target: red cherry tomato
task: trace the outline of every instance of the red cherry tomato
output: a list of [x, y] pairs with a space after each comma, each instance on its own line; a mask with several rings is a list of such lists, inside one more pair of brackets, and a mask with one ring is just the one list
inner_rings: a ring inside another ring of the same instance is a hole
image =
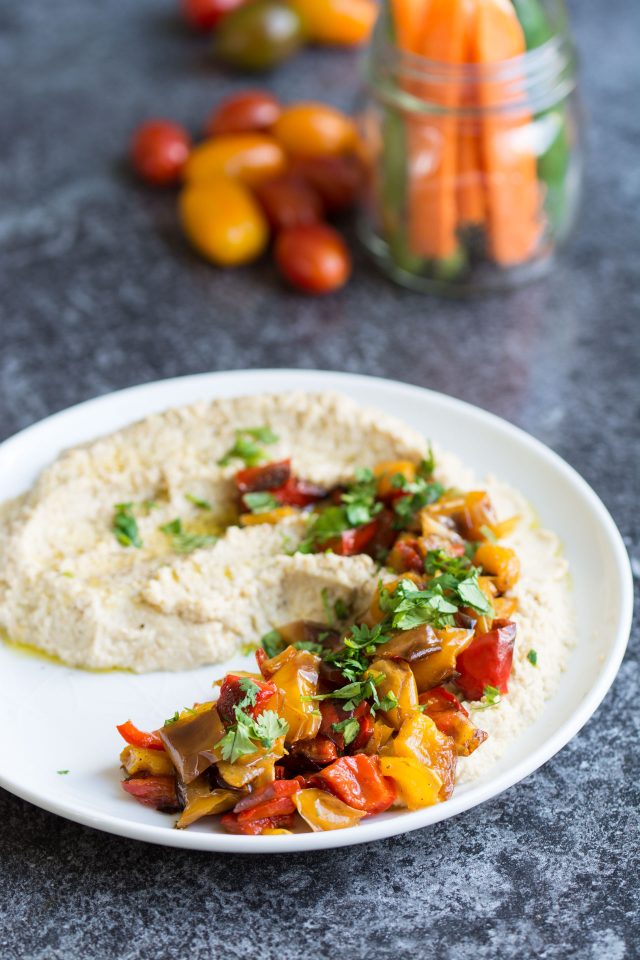
[[179, 182], [191, 147], [191, 140], [184, 128], [170, 121], [155, 120], [144, 123], [135, 131], [131, 144], [131, 159], [136, 172], [146, 182], [157, 185], [167, 185]]
[[330, 226], [323, 224], [313, 224], [291, 227], [281, 232], [275, 244], [275, 259], [281, 273], [290, 284], [303, 291], [316, 294], [327, 293], [341, 288], [347, 281], [351, 272], [351, 257], [344, 241], [339, 233]]
[[210, 137], [226, 134], [268, 131], [278, 119], [282, 111], [282, 107], [277, 98], [268, 92], [259, 90], [248, 90], [224, 99], [211, 113], [205, 125], [205, 135]]
[[341, 156], [319, 156], [295, 158], [291, 163], [290, 172], [304, 178], [320, 196], [328, 214], [338, 214], [353, 208], [357, 200], [363, 184], [363, 168], [358, 158], [351, 154]]
[[207, 32], [214, 29], [224, 15], [247, 2], [247, 0], [181, 0], [181, 7], [184, 17], [190, 26], [198, 31]]
[[323, 214], [323, 204], [317, 192], [302, 178], [284, 174], [259, 185], [255, 193], [273, 230], [277, 232], [290, 227], [312, 224], [321, 221]]

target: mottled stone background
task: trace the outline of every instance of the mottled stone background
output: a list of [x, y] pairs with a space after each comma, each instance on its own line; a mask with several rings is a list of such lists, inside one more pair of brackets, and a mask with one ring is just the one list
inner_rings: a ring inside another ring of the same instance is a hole
[[[143, 381], [197, 371], [266, 366], [335, 368], [393, 377], [451, 393], [505, 416], [550, 445], [579, 470], [603, 498], [619, 524], [638, 570], [640, 534], [638, 516], [640, 257], [640, 7], [636, 0], [573, 0], [571, 5], [582, 62], [589, 145], [587, 197], [574, 242], [552, 277], [524, 290], [480, 302], [441, 302], [400, 291], [379, 276], [358, 256], [356, 277], [344, 294], [317, 302], [283, 291], [269, 263], [234, 273], [219, 273], [194, 257], [179, 235], [172, 198], [133, 185], [122, 163], [123, 146], [134, 124], [151, 114], [169, 114], [197, 129], [216, 97], [247, 83], [216, 71], [201, 43], [180, 29], [172, 0], [25, 0], [0, 2], [0, 437], [79, 400]], [[640, 956], [638, 912], [638, 632], [618, 678], [597, 715], [559, 756], [505, 795], [456, 819], [408, 836], [337, 852], [268, 859], [231, 858], [150, 847], [73, 825], [2, 792], [0, 798], [0, 956], [5, 960], [239, 958], [437, 958], [441, 960], [525, 960], [530, 957], [621, 960]], [[349, 54], [311, 52], [281, 69], [270, 82], [283, 97], [323, 98], [348, 107], [357, 81], [357, 65]]]

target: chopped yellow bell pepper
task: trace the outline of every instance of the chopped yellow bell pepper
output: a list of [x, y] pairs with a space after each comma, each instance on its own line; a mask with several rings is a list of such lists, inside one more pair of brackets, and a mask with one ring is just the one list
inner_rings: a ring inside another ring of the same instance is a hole
[[396, 784], [401, 799], [409, 810], [413, 810], [432, 805], [439, 802], [440, 794], [443, 784], [441, 779], [434, 769], [426, 766], [415, 758], [407, 757], [389, 757], [385, 756], [380, 758], [380, 767], [383, 774], [392, 778]]
[[481, 544], [477, 549], [474, 556], [474, 563], [482, 567], [484, 572], [494, 577], [498, 592], [503, 593], [515, 585], [519, 579], [520, 571], [520, 563], [515, 551], [510, 548], [489, 542]]
[[404, 722], [392, 744], [394, 756], [412, 758], [417, 760], [424, 765], [435, 770], [442, 782], [440, 794], [441, 799], [447, 799], [453, 791], [457, 758], [455, 744], [452, 738], [441, 732], [431, 718], [420, 712], [416, 712]]
[[397, 706], [384, 712], [383, 715], [389, 724], [396, 729], [400, 728], [404, 720], [412, 714], [418, 707], [418, 692], [413, 671], [407, 662], [380, 658], [371, 663], [365, 674], [365, 678], [377, 679], [382, 674], [384, 678], [376, 687], [380, 701], [391, 694], [395, 695]]
[[154, 776], [175, 775], [175, 768], [169, 757], [165, 751], [136, 747], [128, 744], [122, 751], [120, 755], [121, 764], [128, 775], [133, 776], [140, 773], [144, 773]]
[[304, 819], [314, 832], [339, 829], [357, 825], [366, 812], [362, 810], [356, 810], [328, 792], [314, 788], [299, 790], [292, 798], [300, 815]]
[[278, 523], [282, 520], [299, 512], [291, 506], [282, 506], [260, 513], [244, 513], [240, 515], [239, 522], [241, 526], [246, 526], [262, 524], [267, 524], [274, 525]]

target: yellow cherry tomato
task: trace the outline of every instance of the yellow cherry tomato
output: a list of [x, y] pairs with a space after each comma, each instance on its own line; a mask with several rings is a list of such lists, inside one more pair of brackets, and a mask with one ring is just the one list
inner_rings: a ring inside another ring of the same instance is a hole
[[192, 246], [207, 259], [219, 266], [235, 266], [255, 260], [267, 246], [269, 234], [267, 222], [260, 208], [247, 187], [230, 179], [220, 178], [208, 182], [185, 186], [180, 197], [180, 212], [183, 229]]
[[378, 11], [377, 0], [289, 0], [291, 6], [298, 12], [306, 27], [310, 39], [318, 43], [353, 46], [368, 42]]
[[357, 141], [355, 126], [347, 116], [333, 107], [320, 103], [309, 102], [295, 105], [284, 110], [272, 128], [273, 135], [289, 154], [300, 156], [332, 156], [344, 154], [355, 149]]
[[268, 135], [259, 133], [241, 133], [224, 135], [205, 140], [191, 151], [184, 169], [184, 178], [187, 183], [199, 183], [223, 176], [240, 180], [252, 187], [283, 173], [287, 164], [285, 153], [280, 143]]

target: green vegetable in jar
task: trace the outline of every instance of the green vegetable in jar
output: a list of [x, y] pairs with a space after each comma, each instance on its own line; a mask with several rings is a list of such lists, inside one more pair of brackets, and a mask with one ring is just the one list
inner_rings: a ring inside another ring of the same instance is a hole
[[228, 14], [221, 22], [215, 36], [215, 52], [222, 61], [238, 68], [258, 71], [271, 69], [298, 51], [306, 39], [304, 25], [298, 13], [283, 0], [254, 0]]

